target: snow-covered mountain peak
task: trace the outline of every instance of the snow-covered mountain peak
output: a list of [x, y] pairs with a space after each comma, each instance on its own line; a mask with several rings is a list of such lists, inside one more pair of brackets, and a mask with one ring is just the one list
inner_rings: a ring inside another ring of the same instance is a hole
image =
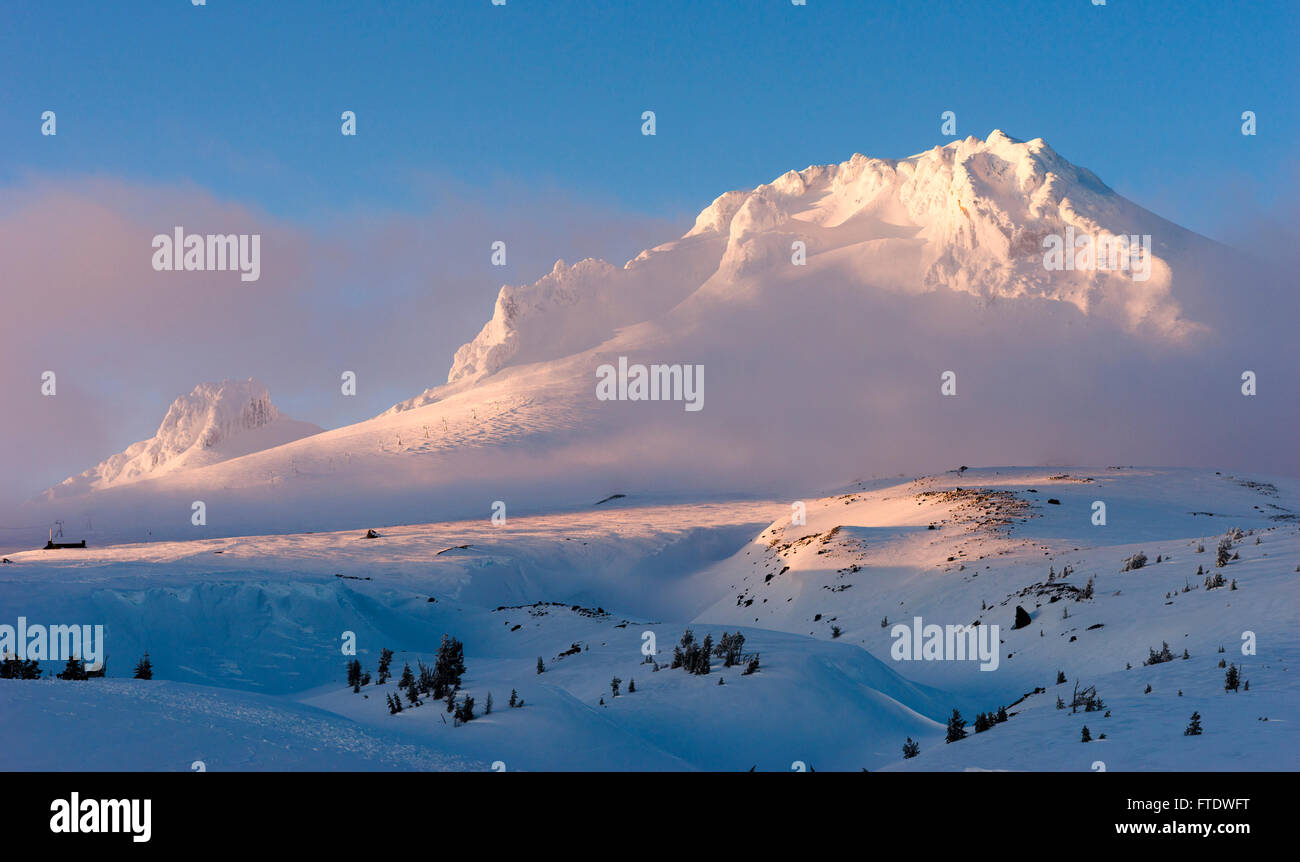
[[190, 392], [173, 400], [154, 437], [136, 443], [81, 474], [71, 477], [46, 493], [52, 496], [61, 496], [123, 483], [182, 468], [203, 466], [280, 445], [319, 432], [319, 427], [283, 416], [272, 402], [266, 385], [250, 377], [247, 381], [228, 380], [217, 383], [201, 383]]
[[587, 258], [570, 267], [562, 260], [557, 260], [551, 272], [531, 285], [518, 287], [505, 285], [500, 288], [492, 317], [477, 338], [457, 350], [448, 377], [449, 383], [465, 378], [495, 371], [528, 349], [534, 330], [521, 328], [520, 322], [542, 316], [556, 317], [548, 312], [579, 306], [586, 307], [600, 300], [599, 285], [617, 270], [606, 261]]
[[[1017, 299], [1064, 303], [1123, 330], [1175, 344], [1206, 329], [1186, 319], [1173, 291], [1173, 265], [1184, 251], [1206, 241], [1120, 197], [1089, 170], [1071, 164], [1039, 137], [1024, 142], [996, 129], [983, 139], [971, 135], [900, 160], [875, 158], [858, 153], [843, 162], [791, 170], [753, 189], [724, 192], [699, 213], [692, 228], [680, 239], [641, 253], [620, 269], [597, 259], [570, 266], [559, 260], [551, 272], [531, 285], [501, 287], [492, 317], [475, 338], [457, 351], [447, 382], [471, 382], [504, 367], [557, 359], [599, 345], [617, 330], [653, 319], [699, 291], [725, 302], [738, 282], [771, 284], [810, 279], [862, 289], [912, 294], [948, 291], [970, 294], [988, 302]], [[1075, 251], [1086, 236], [1096, 245], [1094, 258], [1075, 266]], [[1062, 249], [1061, 266], [1049, 266], [1046, 255], [1054, 242]], [[1101, 246], [1122, 237], [1125, 245], [1112, 257]], [[395, 409], [426, 404], [435, 397], [427, 393]]]
[[279, 411], [271, 401], [267, 387], [253, 378], [246, 381], [223, 381], [219, 383], [201, 383], [191, 392], [176, 399], [170, 407], [155, 438], [161, 453], [178, 453], [195, 446], [207, 449], [214, 447], [233, 434], [265, 426], [279, 418]]
[[728, 234], [733, 241], [774, 229], [792, 219], [821, 227], [836, 228], [861, 214], [888, 214], [922, 228], [924, 238], [970, 247], [988, 240], [1003, 257], [1013, 257], [1023, 236], [1072, 224], [1094, 230], [1129, 232], [1128, 224], [1102, 225], [1100, 217], [1121, 215], [1120, 209], [1139, 209], [1123, 201], [1091, 172], [1065, 161], [1040, 138], [1024, 142], [995, 129], [985, 140], [972, 136], [900, 160], [873, 158], [857, 153], [844, 162], [790, 171], [749, 191], [730, 191], [718, 197], [700, 213], [687, 237], [715, 232]]

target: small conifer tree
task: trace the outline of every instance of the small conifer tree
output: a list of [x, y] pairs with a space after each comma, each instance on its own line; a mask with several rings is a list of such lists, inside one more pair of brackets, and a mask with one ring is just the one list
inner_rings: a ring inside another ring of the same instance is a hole
[[1234, 664], [1230, 664], [1225, 676], [1225, 691], [1238, 691], [1240, 684], [1240, 675], [1238, 670]]
[[946, 742], [949, 743], [964, 739], [968, 735], [965, 729], [967, 722], [962, 718], [958, 709], [954, 708], [952, 715], [948, 721], [946, 737]]

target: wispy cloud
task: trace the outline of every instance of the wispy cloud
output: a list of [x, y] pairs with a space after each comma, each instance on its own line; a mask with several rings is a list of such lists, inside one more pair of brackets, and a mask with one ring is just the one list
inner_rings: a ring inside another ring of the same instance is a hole
[[[682, 228], [553, 191], [530, 191], [502, 180], [485, 193], [447, 182], [425, 190], [431, 202], [421, 213], [341, 212], [310, 226], [295, 224], [189, 185], [147, 185], [102, 177], [32, 178], [7, 190], [0, 208], [0, 259], [5, 261], [6, 302], [0, 325], [0, 390], [12, 420], [5, 423], [0, 461], [9, 499], [25, 497], [153, 433], [172, 399], [203, 381], [257, 376], [286, 413], [330, 427], [367, 417], [444, 380], [454, 350], [482, 326], [501, 284], [530, 282], [549, 270], [556, 257], [625, 256], [678, 234]], [[258, 282], [242, 282], [235, 272], [154, 272], [151, 239], [180, 225], [190, 233], [260, 233], [262, 273]], [[356, 398], [339, 398], [339, 374], [356, 371], [360, 382]], [[58, 395], [41, 396], [40, 375], [48, 369], [57, 372]], [[491, 242], [506, 241], [508, 267], [491, 266]]]

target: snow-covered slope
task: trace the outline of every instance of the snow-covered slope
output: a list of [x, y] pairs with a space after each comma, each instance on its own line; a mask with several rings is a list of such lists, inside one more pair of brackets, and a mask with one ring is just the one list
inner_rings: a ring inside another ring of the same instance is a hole
[[[792, 769], [1012, 769], [1089, 771], [1099, 759], [1110, 769], [1262, 770], [1300, 767], [1300, 734], [1291, 718], [1300, 704], [1300, 641], [1293, 622], [1300, 591], [1300, 485], [1293, 481], [1188, 470], [1121, 468], [994, 468], [856, 485], [830, 498], [805, 500], [806, 524], [792, 524], [793, 501], [639, 504], [630, 496], [567, 513], [387, 528], [374, 539], [359, 531], [172, 542], [14, 555], [0, 570], [0, 622], [105, 624], [109, 680], [0, 681], [0, 718], [34, 743], [0, 752], [0, 768], [188, 769], [194, 759], [214, 769], [303, 768], [483, 768], [499, 760], [508, 769]], [[458, 728], [435, 701], [391, 715], [384, 704], [394, 685], [345, 686], [344, 633], [355, 634], [359, 660], [373, 675], [380, 648], [395, 649], [394, 671], [430, 659], [444, 631], [465, 642], [464, 693], [475, 697], [480, 717]], [[927, 624], [1000, 626], [999, 666], [990, 672], [967, 660], [897, 660], [890, 628], [919, 616]], [[670, 667], [673, 646], [687, 627], [702, 636], [741, 631], [762, 665], [753, 675], [715, 659], [707, 676]], [[1002, 705], [1010, 720], [946, 746], [943, 724], [954, 707], [968, 719]], [[1070, 701], [1076, 684], [1096, 687], [1103, 710], [1056, 709], [1056, 697]], [[156, 667], [152, 683], [124, 679], [146, 648]], [[1239, 667], [1250, 688], [1227, 693], [1220, 660]], [[37, 727], [56, 737], [94, 737], [97, 746], [43, 745]], [[1194, 709], [1204, 718], [1203, 737], [1182, 736]], [[903, 760], [900, 744], [909, 737], [921, 743], [920, 757]], [[1218, 541], [1232, 535], [1231, 558], [1216, 566]], [[1174, 660], [1144, 664], [1166, 642]], [[1093, 524], [1096, 500], [1106, 503], [1106, 525]], [[512, 689], [526, 700], [522, 710], [505, 706]], [[1123, 562], [1140, 553], [1148, 563], [1125, 572]], [[145, 735], [133, 713], [165, 732]], [[1017, 604], [1032, 621], [1012, 629]], [[647, 632], [658, 653], [646, 663]], [[1096, 742], [1079, 742], [1085, 723]], [[489, 692], [495, 711], [481, 715]]]
[[172, 402], [155, 436], [135, 444], [78, 475], [67, 479], [47, 492], [51, 496], [65, 496], [108, 487], [181, 470], [206, 466], [277, 446], [318, 433], [323, 429], [282, 415], [272, 402], [267, 387], [251, 377], [248, 381], [227, 381], [201, 384]]
[[[895, 737], [933, 733], [948, 701], [937, 692], [912, 683], [863, 651], [784, 634], [750, 631], [747, 651], [762, 654], [763, 669], [747, 676], [720, 663], [707, 678], [668, 668], [668, 654], [685, 625], [642, 613], [646, 609], [675, 611], [693, 602], [673, 589], [676, 582], [745, 541], [777, 508], [771, 502], [646, 507], [618, 501], [585, 512], [511, 519], [501, 528], [480, 521], [382, 529], [373, 540], [359, 532], [152, 544], [70, 551], [66, 555], [18, 554], [0, 570], [0, 619], [88, 621], [105, 625], [109, 656], [107, 682], [0, 681], [0, 719], [58, 735], [83, 732], [83, 721], [95, 722], [95, 746], [32, 746], [22, 754], [0, 755], [0, 768], [184, 769], [202, 759], [209, 770], [304, 768], [484, 768], [496, 760], [514, 769], [787, 769], [787, 759], [870, 764], [887, 757]], [[476, 697], [481, 718], [456, 728], [437, 701], [391, 716], [384, 701], [397, 686], [368, 685], [358, 695], [339, 684], [343, 632], [355, 634], [359, 657], [373, 675], [380, 648], [395, 649], [394, 671], [431, 658], [444, 631], [467, 643], [463, 693]], [[148, 650], [155, 667], [153, 682], [127, 681], [135, 657]], [[822, 693], [803, 713], [777, 711], [801, 690]], [[638, 610], [634, 615], [577, 599], [601, 594]], [[658, 637], [660, 671], [642, 653], [646, 631]], [[616, 675], [637, 689], [613, 698], [609, 681]], [[512, 689], [526, 702], [521, 710], [506, 706]], [[164, 734], [140, 732], [156, 721], [167, 725]], [[859, 732], [843, 734], [844, 717], [852, 716]], [[58, 716], [54, 722], [29, 721], [45, 710]], [[490, 692], [496, 711], [481, 715]], [[538, 656], [549, 669], [536, 674]]]
[[[1295, 535], [1300, 518], [1300, 495], [1295, 482], [1263, 482], [1205, 471], [1123, 468], [1097, 470], [1010, 468], [953, 471], [945, 475], [862, 484], [833, 497], [806, 502], [806, 524], [794, 524], [788, 515], [768, 526], [752, 544], [699, 575], [690, 590], [717, 597], [698, 617], [829, 638], [834, 624], [844, 638], [887, 658], [892, 641], [883, 620], [909, 622], [915, 613], [939, 623], [1000, 623], [1006, 644], [1034, 653], [1034, 673], [1041, 658], [1067, 663], [1076, 652], [1095, 662], [1098, 652], [1068, 639], [1106, 616], [1107, 605], [1125, 606], [1107, 624], [1107, 635], [1124, 626], [1123, 639], [1159, 636], [1174, 642], [1173, 629], [1156, 620], [1183, 617], [1186, 602], [1209, 602], [1204, 593], [1165, 606], [1164, 592], [1199, 586], [1205, 572], [1213, 572], [1218, 539], [1232, 528], [1255, 531], [1237, 549], [1252, 564], [1234, 562], [1224, 573], [1270, 567], [1266, 541]], [[1037, 609], [1074, 596], [1094, 578], [1094, 599], [1070, 604], [1071, 620]], [[951, 684], [955, 664], [922, 662], [915, 672], [923, 679]], [[1036, 622], [1030, 630], [1010, 632], [1016, 604], [1024, 605]], [[996, 677], [1030, 683], [1015, 671], [1019, 658], [1004, 659]], [[1231, 624], [1215, 602], [1200, 629]], [[1149, 558], [1146, 568], [1123, 573], [1123, 560], [1141, 552]], [[1105, 525], [1093, 524], [1097, 502], [1104, 504]], [[1265, 603], [1253, 610], [1271, 618], [1277, 610]], [[1290, 579], [1294, 597], [1300, 598], [1300, 579]]]
[[[697, 575], [690, 588], [719, 596], [697, 619], [757, 626], [858, 645], [916, 681], [985, 700], [981, 711], [1012, 702], [1011, 722], [953, 745], [930, 744], [919, 759], [897, 763], [898, 769], [1088, 769], [1099, 758], [1111, 769], [1294, 769], [1300, 766], [1300, 737], [1287, 720], [1300, 697], [1295, 671], [1300, 651], [1293, 623], [1300, 596], [1300, 489], [1297, 484], [1199, 471], [1122, 468], [1051, 470], [1004, 467], [856, 486], [835, 497], [806, 502], [806, 524], [777, 519], [749, 546]], [[999, 625], [999, 666], [989, 673], [972, 660], [896, 660], [894, 626], [919, 619], [926, 625]], [[1058, 695], [1069, 705], [1075, 683], [1096, 688], [1107, 708], [1094, 713], [1056, 708]], [[1224, 692], [1222, 661], [1236, 664], [1251, 681], [1249, 692]], [[1194, 709], [1213, 727], [1212, 737], [1184, 741], [1180, 735]], [[1147, 666], [1143, 662], [1167, 643], [1176, 660]], [[1092, 747], [1079, 745], [1084, 725], [1108, 737]], [[1229, 537], [1233, 556], [1222, 568], [1216, 565], [1218, 543]], [[1014, 629], [1017, 605], [1029, 612], [1030, 624]], [[1140, 554], [1147, 564], [1126, 570], [1126, 562]], [[1105, 524], [1096, 523], [1097, 503], [1104, 503]], [[1221, 574], [1223, 586], [1206, 582]]]

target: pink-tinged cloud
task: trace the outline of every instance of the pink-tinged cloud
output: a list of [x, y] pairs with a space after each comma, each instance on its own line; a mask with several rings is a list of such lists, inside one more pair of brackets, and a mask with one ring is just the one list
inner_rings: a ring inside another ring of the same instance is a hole
[[[503, 184], [481, 194], [447, 182], [429, 187], [431, 202], [422, 213], [342, 212], [309, 226], [295, 224], [191, 186], [159, 186], [98, 177], [61, 180], [37, 177], [6, 190], [0, 204], [0, 241], [4, 302], [0, 322], [0, 396], [10, 413], [0, 438], [0, 472], [7, 477], [0, 501], [19, 501], [153, 433], [171, 401], [200, 382], [257, 377], [269, 385], [273, 400], [288, 414], [330, 427], [365, 418], [444, 379], [454, 350], [480, 326], [501, 283], [529, 280], [561, 255], [629, 255], [680, 228], [551, 192], [544, 194]], [[152, 265], [154, 235], [171, 233], [176, 226], [197, 234], [261, 234], [261, 278], [242, 282], [238, 272], [155, 272]], [[339, 398], [339, 376], [344, 369], [356, 372], [360, 381], [356, 398]], [[509, 243], [508, 267], [490, 266], [490, 245], [498, 238]], [[41, 372], [56, 371], [59, 392], [53, 399], [40, 395]]]

